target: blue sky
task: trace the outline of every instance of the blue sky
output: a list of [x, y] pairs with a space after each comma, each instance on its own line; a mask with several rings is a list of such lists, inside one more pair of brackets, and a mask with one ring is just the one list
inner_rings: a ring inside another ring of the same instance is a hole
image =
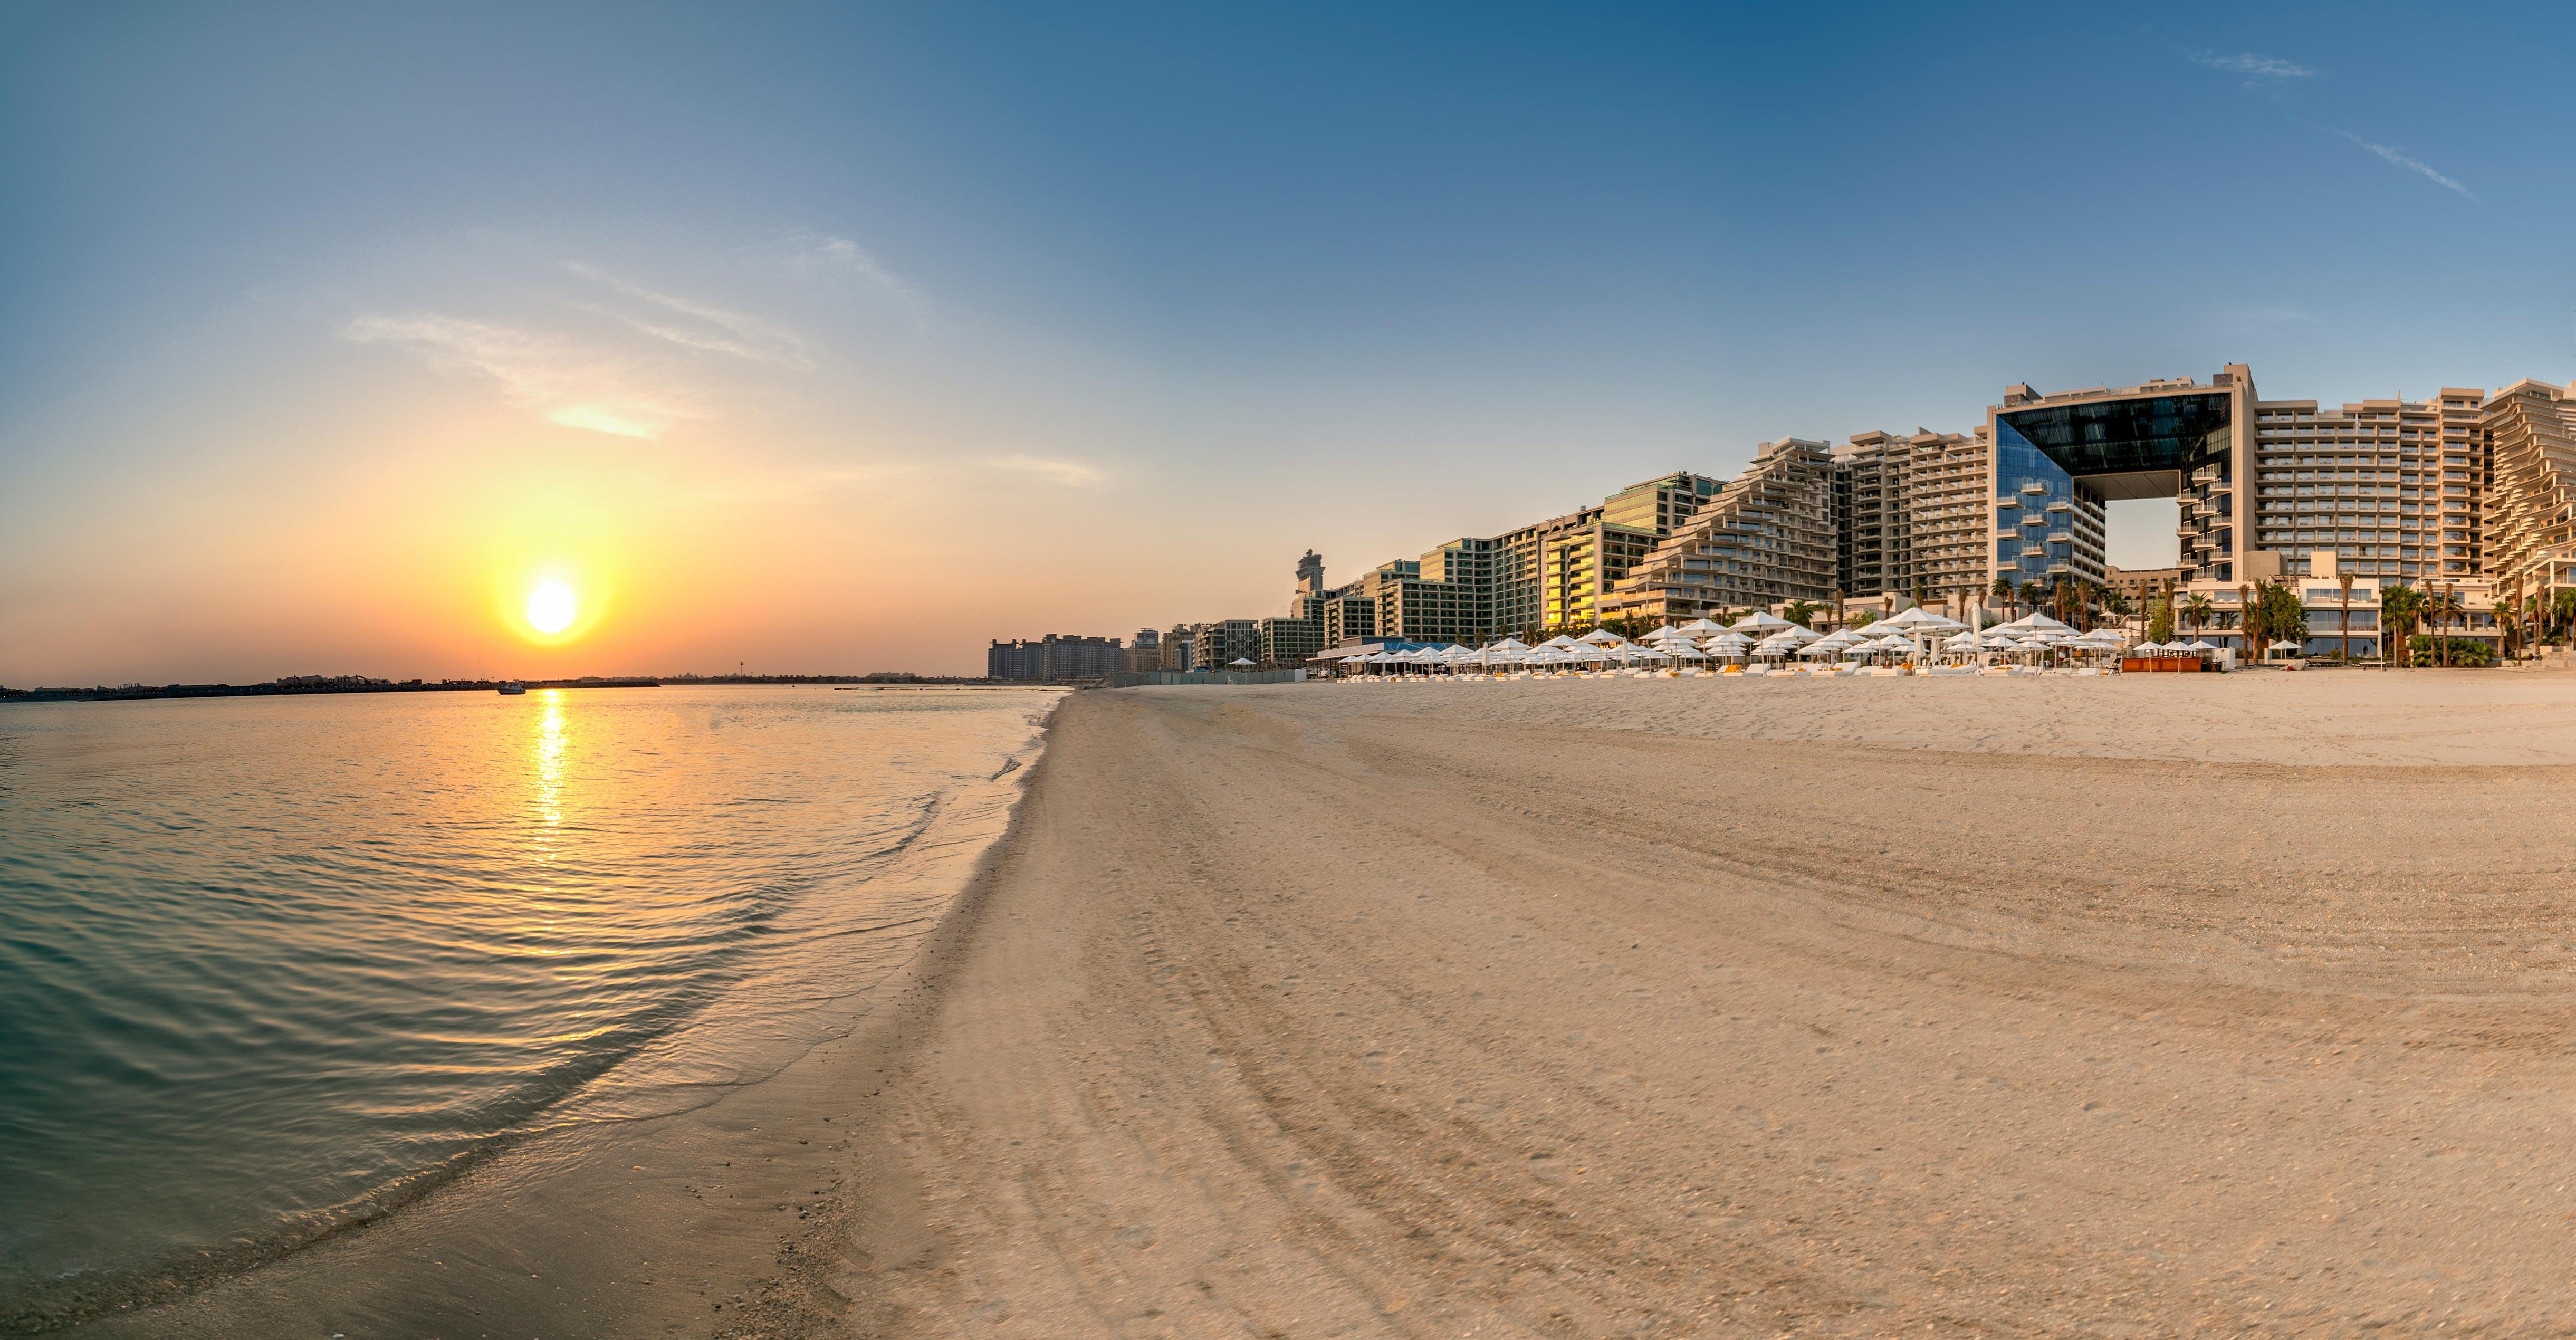
[[[437, 676], [519, 664], [558, 670], [971, 668], [985, 639], [1272, 612], [1309, 545], [1342, 577], [1454, 535], [1499, 532], [1673, 467], [1732, 473], [1763, 438], [1971, 426], [2010, 381], [2059, 389], [2252, 364], [2265, 395], [2330, 401], [2576, 375], [2576, 273], [2563, 12], [2532, 7], [1360, 7], [225, 7], [15, 5], [0, 30], [0, 436], [0, 683], [227, 677], [344, 669]], [[582, 565], [619, 611], [580, 645], [528, 650], [499, 636], [489, 593], [551, 562]]]

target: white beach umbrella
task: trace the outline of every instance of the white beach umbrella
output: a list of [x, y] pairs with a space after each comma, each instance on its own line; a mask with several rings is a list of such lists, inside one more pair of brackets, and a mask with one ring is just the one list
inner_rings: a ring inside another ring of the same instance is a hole
[[1516, 638], [1507, 636], [1485, 648], [1490, 652], [1526, 652], [1531, 650], [1531, 646]]
[[1681, 631], [1696, 638], [1718, 633], [1724, 631], [1724, 626], [1704, 618], [1699, 618], [1681, 626]]
[[1634, 645], [1628, 639], [1606, 629], [1597, 628], [1576, 640], [1581, 643], [1602, 647]]
[[2052, 618], [2044, 614], [2035, 613], [2025, 617], [2033, 631], [2053, 631], [2071, 633], [2075, 631], [2072, 626]]
[[1556, 637], [1552, 638], [1541, 644], [1543, 647], [1559, 649], [1572, 649], [1578, 645], [1575, 639], [1567, 635], [1561, 634]]
[[1748, 613], [1729, 627], [1729, 631], [1744, 633], [1766, 633], [1793, 626], [1791, 622], [1763, 611], [1757, 610]]
[[1679, 659], [1707, 659], [1709, 655], [1685, 640], [1677, 640], [1666, 644], [1661, 650], [1668, 657]]
[[2196, 640], [2188, 645], [2187, 650], [2194, 652], [2214, 652], [2220, 650], [2220, 648], [2203, 640]]
[[1252, 668], [1256, 666], [1256, 663], [1246, 658], [1239, 658], [1229, 663], [1229, 667], [1239, 667]]

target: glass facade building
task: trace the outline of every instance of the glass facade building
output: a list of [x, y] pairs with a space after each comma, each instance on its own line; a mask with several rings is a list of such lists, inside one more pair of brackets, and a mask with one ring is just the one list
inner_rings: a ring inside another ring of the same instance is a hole
[[2053, 586], [2058, 580], [2107, 580], [2099, 548], [2104, 515], [2100, 496], [2080, 487], [2072, 475], [2005, 420], [1997, 420], [1992, 452], [1995, 520], [1995, 572], [2019, 585]]

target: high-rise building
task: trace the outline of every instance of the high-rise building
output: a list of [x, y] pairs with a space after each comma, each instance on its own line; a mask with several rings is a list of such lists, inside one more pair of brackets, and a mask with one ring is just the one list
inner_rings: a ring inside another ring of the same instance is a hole
[[1838, 577], [1839, 545], [1834, 507], [1834, 462], [1829, 448], [1821, 441], [1791, 438], [1760, 444], [1753, 464], [1694, 510], [1693, 517], [1624, 572], [1601, 604], [1599, 616], [1675, 622], [1801, 600], [1822, 603], [1830, 599]]
[[[2546, 609], [2560, 591], [2576, 586], [2576, 383], [2563, 387], [2526, 379], [2496, 392], [2483, 406], [2480, 423], [2481, 442], [2491, 462], [2491, 482], [2485, 492], [2482, 556], [2508, 609], [2521, 609], [2535, 596]], [[2446, 458], [2445, 499], [2452, 482]]]
[[2489, 455], [2481, 432], [2482, 390], [2445, 388], [2434, 401], [2372, 400], [2329, 410], [2312, 401], [2266, 401], [2257, 403], [2252, 465], [2257, 549], [2282, 555], [2281, 571], [2294, 576], [2306, 571], [2309, 553], [2331, 549], [2338, 557], [2338, 570], [2381, 583], [2431, 576], [2460, 578], [2483, 572], [2481, 527]]
[[1913, 452], [1910, 438], [1880, 431], [1853, 436], [1845, 445], [1832, 449], [1834, 511], [1837, 519], [1837, 588], [1850, 599], [1872, 598], [1887, 593], [1910, 594], [1912, 575], [1908, 494]]
[[[1462, 537], [1328, 588], [1320, 556], [1305, 553], [1287, 616], [1175, 627], [1136, 655], [1173, 669], [1250, 658], [1277, 664], [1365, 638], [1474, 643], [1507, 633], [1545, 634], [1611, 620], [1678, 621], [1800, 602], [1928, 603], [1964, 619], [2000, 576], [2018, 586], [2115, 585], [2138, 606], [2167, 590], [2209, 599], [2209, 640], [2237, 647], [2229, 622], [2251, 583], [2284, 579], [2311, 604], [2312, 627], [2323, 628], [2325, 592], [2336, 602], [2333, 648], [2347, 652], [2376, 638], [2376, 588], [2404, 581], [2438, 582], [2468, 602], [2471, 635], [2495, 636], [2490, 597], [2506, 604], [2576, 586], [2576, 388], [2525, 381], [2496, 394], [2451, 387], [2426, 400], [2372, 400], [2330, 409], [2311, 401], [2262, 401], [2246, 365], [2229, 364], [2203, 384], [2184, 377], [2048, 394], [2015, 384], [1973, 432], [1858, 433], [1840, 448], [1797, 437], [1767, 443], [1732, 481], [1679, 471], [1631, 486], [1593, 505], [1488, 538]], [[2108, 502], [2172, 497], [2179, 507], [2174, 568], [2121, 574], [2107, 563]], [[2374, 594], [2345, 610], [2347, 576]]]
[[1041, 639], [1010, 642], [994, 640], [989, 647], [987, 677], [996, 680], [1057, 683], [1105, 677], [1125, 667], [1119, 639], [1087, 636], [1047, 635]]
[[1918, 432], [1909, 440], [1912, 451], [1907, 480], [1908, 549], [1912, 570], [1904, 596], [1919, 596], [1920, 603], [1949, 609], [1952, 617], [1963, 618], [1989, 587], [1992, 578], [1987, 554], [1993, 514], [1988, 487], [1991, 451], [1982, 426], [1972, 434]]

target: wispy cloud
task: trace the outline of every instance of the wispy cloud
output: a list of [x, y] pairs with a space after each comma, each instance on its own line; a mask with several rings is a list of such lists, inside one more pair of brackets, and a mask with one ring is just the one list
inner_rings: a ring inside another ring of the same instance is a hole
[[785, 367], [811, 367], [811, 355], [803, 338], [787, 327], [765, 319], [664, 293], [581, 262], [568, 263], [570, 272], [623, 295], [700, 323], [696, 328], [613, 313], [639, 331], [680, 346]]
[[667, 390], [638, 391], [619, 360], [557, 337], [502, 325], [431, 313], [363, 315], [344, 326], [339, 334], [353, 342], [398, 344], [412, 348], [436, 370], [486, 375], [498, 383], [506, 397], [563, 426], [637, 438], [654, 439], [680, 420], [697, 417], [691, 404]]
[[790, 270], [806, 277], [830, 280], [856, 280], [889, 295], [909, 300], [915, 296], [909, 285], [851, 239], [802, 230], [787, 237], [781, 245], [779, 260]]
[[2214, 69], [2261, 79], [2312, 79], [2318, 77], [2320, 71], [2288, 60], [2251, 53], [2228, 55], [2205, 51], [2190, 54], [2193, 62]]
[[2472, 201], [2478, 200], [2476, 194], [2463, 184], [2410, 155], [2401, 148], [2374, 143], [2350, 132], [2332, 127], [2318, 126], [2316, 128], [2344, 139], [2394, 165], [2420, 175]]
[[1021, 454], [989, 459], [985, 463], [989, 469], [1017, 474], [1068, 488], [1095, 488], [1105, 482], [1105, 475], [1098, 469], [1083, 462]]

